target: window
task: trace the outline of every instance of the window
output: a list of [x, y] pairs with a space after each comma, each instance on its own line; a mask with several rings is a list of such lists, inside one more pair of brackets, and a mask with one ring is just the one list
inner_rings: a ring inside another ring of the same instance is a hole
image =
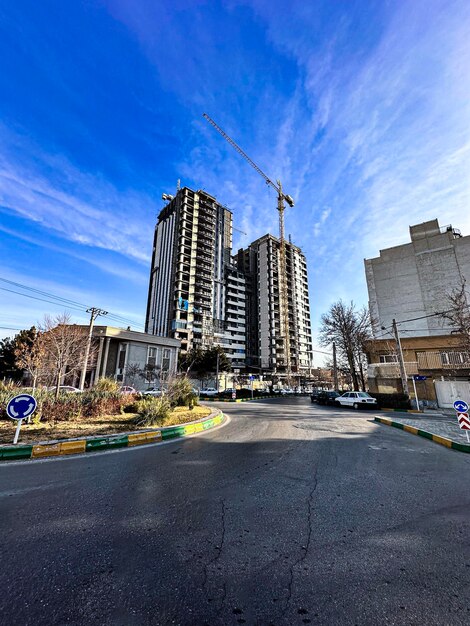
[[396, 363], [398, 362], [398, 358], [396, 354], [383, 354], [379, 355], [379, 362], [382, 363]]
[[169, 372], [168, 371], [170, 367], [170, 349], [163, 349], [162, 366], [162, 371], [167, 372]]
[[120, 348], [118, 362], [118, 369], [120, 370], [124, 369], [125, 365], [126, 357], [126, 350], [127, 346], [128, 345], [124, 344], [120, 346]]
[[148, 347], [147, 361], [147, 365], [154, 366], [156, 366], [157, 350], [157, 348]]

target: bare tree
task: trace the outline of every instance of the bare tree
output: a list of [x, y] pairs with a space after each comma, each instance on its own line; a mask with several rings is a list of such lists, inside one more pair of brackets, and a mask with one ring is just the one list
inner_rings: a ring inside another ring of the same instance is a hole
[[137, 363], [130, 363], [126, 366], [125, 375], [125, 379], [126, 383], [131, 383], [129, 384], [133, 386], [135, 382], [135, 379], [140, 375], [142, 371], [139, 364]]
[[[41, 333], [41, 341], [44, 352], [44, 368], [45, 372], [53, 382], [55, 387], [56, 398], [58, 397], [60, 384], [65, 375], [69, 375], [80, 371], [83, 363], [83, 356], [85, 352], [88, 338], [86, 329], [76, 325], [70, 324], [70, 317], [66, 312], [55, 317], [45, 316], [44, 321], [40, 329]], [[89, 364], [94, 360], [90, 359]]]
[[470, 309], [469, 305], [470, 299], [470, 294], [467, 289], [466, 283], [466, 279], [462, 278], [461, 283], [459, 287], [446, 294], [449, 302], [449, 308], [447, 311], [440, 313], [442, 318], [450, 322], [456, 331], [462, 335], [462, 346], [466, 351], [470, 351]]
[[322, 346], [328, 346], [335, 342], [340, 358], [347, 362], [351, 376], [354, 390], [358, 390], [360, 379], [362, 388], [365, 388], [364, 369], [364, 342], [371, 337], [371, 321], [369, 312], [366, 307], [356, 311], [354, 303], [347, 304], [340, 300], [331, 306], [329, 312], [321, 316], [320, 342]]
[[147, 363], [144, 367], [139, 374], [147, 383], [149, 387], [152, 382], [153, 384], [156, 380], [160, 381], [159, 374], [161, 370], [161, 367], [152, 363]]

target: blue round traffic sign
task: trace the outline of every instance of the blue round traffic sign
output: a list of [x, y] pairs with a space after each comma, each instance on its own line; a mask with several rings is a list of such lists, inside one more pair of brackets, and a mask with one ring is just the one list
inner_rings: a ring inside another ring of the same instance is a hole
[[13, 397], [9, 402], [7, 406], [7, 413], [10, 418], [17, 420], [21, 420], [28, 417], [33, 414], [36, 409], [37, 405], [36, 399], [32, 396], [28, 394], [20, 394], [20, 395]]
[[454, 409], [458, 412], [460, 413], [464, 413], [468, 412], [469, 406], [465, 401], [458, 399], [453, 404]]

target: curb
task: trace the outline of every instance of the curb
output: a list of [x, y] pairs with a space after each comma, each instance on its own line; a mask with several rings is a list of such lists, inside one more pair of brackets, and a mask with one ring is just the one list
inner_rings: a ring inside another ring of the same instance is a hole
[[420, 436], [431, 440], [443, 446], [463, 452], [470, 453], [470, 444], [462, 444], [449, 439], [417, 428], [410, 425], [394, 421], [390, 419], [378, 417], [374, 417], [374, 421], [403, 430], [412, 434]]
[[77, 454], [149, 444], [190, 435], [212, 429], [222, 423], [226, 418], [220, 410], [198, 421], [176, 426], [162, 427], [154, 430], [124, 433], [115, 435], [88, 437], [80, 439], [56, 441], [34, 444], [0, 447], [0, 461], [32, 459]]
[[394, 412], [413, 413], [422, 413], [421, 411], [414, 409], [409, 409], [389, 408], [380, 408], [380, 410], [390, 412]]

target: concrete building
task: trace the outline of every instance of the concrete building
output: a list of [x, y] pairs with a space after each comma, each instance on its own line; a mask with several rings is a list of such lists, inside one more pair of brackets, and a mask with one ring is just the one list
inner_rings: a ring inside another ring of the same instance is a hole
[[[279, 240], [268, 234], [255, 241], [246, 248], [239, 250], [236, 258], [239, 269], [245, 273], [247, 281], [247, 362], [252, 368], [282, 374], [286, 373], [281, 332], [281, 319], [279, 297]], [[307, 374], [312, 366], [312, 340], [306, 259], [301, 250], [291, 243], [286, 242], [286, 263], [288, 294], [290, 350], [292, 372], [299, 375]]]
[[244, 278], [231, 263], [232, 239], [232, 213], [212, 196], [203, 190], [194, 191], [184, 186], [175, 196], [163, 196], [170, 201], [159, 214], [155, 230], [148, 298], [146, 321], [146, 332], [162, 337], [172, 337], [181, 341], [181, 351], [186, 352], [197, 346], [204, 347], [218, 345], [224, 349], [235, 367], [243, 367], [245, 355], [244, 330]]
[[[93, 356], [90, 360], [90, 367], [86, 378], [88, 386], [93, 386], [99, 378], [110, 377], [125, 385], [131, 385], [139, 390], [145, 389], [151, 384], [158, 384], [176, 373], [178, 352], [180, 347], [180, 341], [175, 339], [150, 335], [146, 333], [107, 326], [93, 326]], [[88, 326], [83, 326], [84, 332], [88, 332]], [[79, 373], [75, 376], [78, 380]]]
[[[470, 398], [470, 355], [464, 347], [465, 343], [462, 335], [439, 335], [401, 338], [401, 342], [406, 374], [410, 378], [409, 387], [412, 398], [414, 394], [411, 378], [414, 375], [426, 376], [425, 380], [416, 382], [417, 393], [420, 401], [432, 407], [452, 408], [454, 400], [460, 397]], [[368, 385], [370, 391], [381, 393], [394, 393], [403, 391], [395, 345], [393, 339], [367, 340], [365, 347], [368, 363]]]
[[372, 318], [376, 321], [375, 336], [382, 334], [381, 327], [390, 328], [394, 317], [399, 323], [403, 320], [412, 320], [400, 325], [401, 333], [417, 337], [447, 334], [453, 329], [441, 318], [432, 314], [448, 309], [447, 293], [460, 286], [464, 276], [470, 283], [470, 236], [461, 237], [460, 231], [450, 226], [440, 227], [437, 219], [410, 227], [411, 242], [398, 246], [381, 250], [379, 257], [365, 260], [365, 268], [369, 298], [369, 305]]

